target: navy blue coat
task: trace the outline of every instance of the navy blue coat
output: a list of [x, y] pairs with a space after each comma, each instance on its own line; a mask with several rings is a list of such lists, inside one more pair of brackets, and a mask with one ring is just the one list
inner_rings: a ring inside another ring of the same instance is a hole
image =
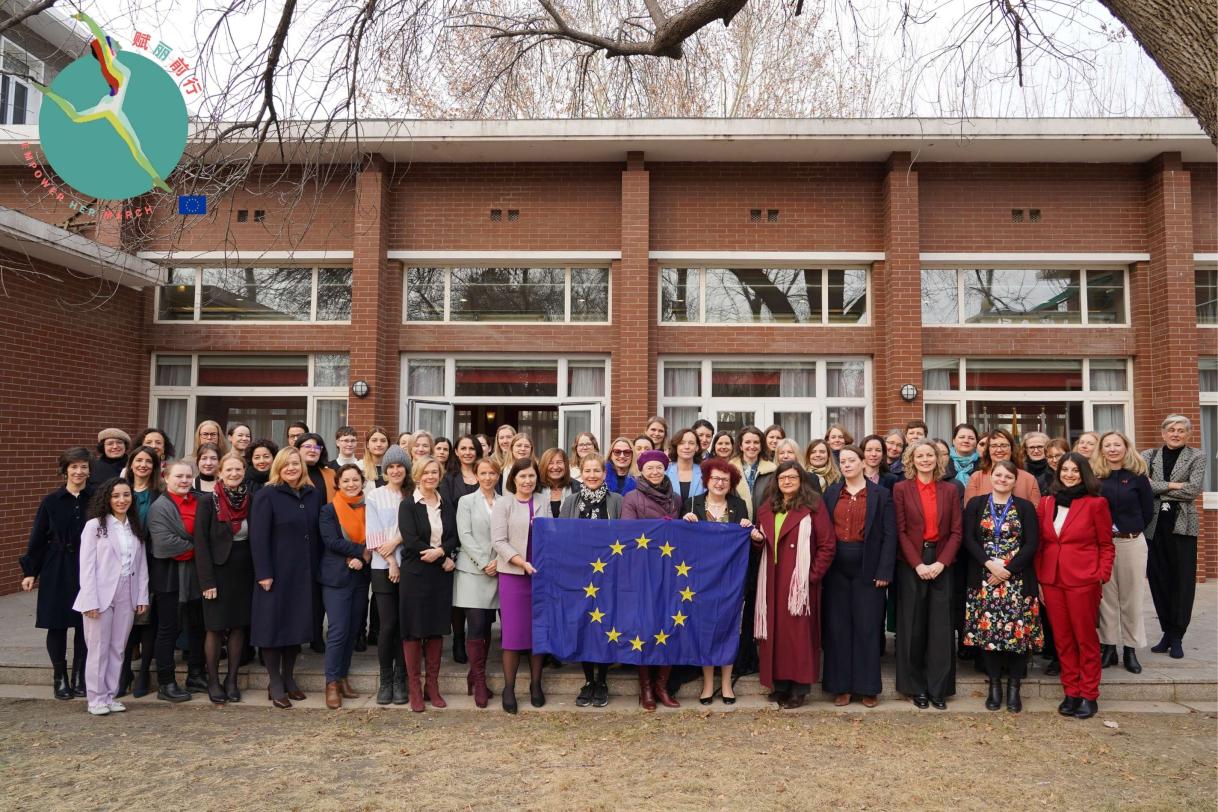
[[370, 563], [366, 562], [361, 570], [353, 570], [347, 565], [348, 558], [363, 558], [366, 547], [348, 540], [343, 531], [333, 503], [329, 503], [321, 508], [319, 519], [320, 532], [323, 548], [317, 571], [317, 581], [324, 586], [340, 588], [356, 585], [361, 581], [367, 582]]
[[270, 592], [255, 583], [251, 620], [250, 644], [260, 647], [284, 647], [312, 642], [313, 584], [317, 563], [312, 550], [321, 548], [319, 521], [321, 498], [316, 488], [306, 487], [299, 492], [284, 484], [262, 487], [255, 496], [249, 519], [251, 552], [254, 560], [255, 580], [274, 579]]
[[94, 492], [88, 487], [74, 498], [65, 487], [61, 487], [41, 499], [31, 530], [26, 553], [19, 560], [24, 575], [38, 577], [36, 628], [63, 629], [79, 626], [82, 616], [71, 608], [79, 590], [79, 554], [81, 533], [87, 520], [87, 508]]
[[[890, 492], [886, 488], [867, 482], [867, 506], [863, 537], [864, 559], [862, 571], [865, 579], [893, 582], [898, 543], [897, 539], [895, 509]], [[840, 480], [829, 486], [823, 497], [831, 518], [846, 484]]]

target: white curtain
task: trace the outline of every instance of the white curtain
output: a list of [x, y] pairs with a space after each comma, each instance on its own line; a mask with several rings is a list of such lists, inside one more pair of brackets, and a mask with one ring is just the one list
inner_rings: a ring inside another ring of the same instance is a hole
[[575, 397], [603, 397], [605, 393], [605, 372], [603, 366], [585, 366], [569, 365], [569, 395]]
[[174, 399], [158, 398], [157, 403], [157, 427], [166, 433], [179, 455], [185, 454], [190, 450], [186, 448], [186, 425], [187, 399]]
[[1201, 408], [1201, 447], [1204, 458], [1207, 462], [1205, 491], [1218, 491], [1218, 406], [1204, 405]]
[[1096, 431], [1102, 433], [1108, 431], [1125, 431], [1125, 412], [1123, 404], [1096, 404], [1094, 408], [1094, 427]]
[[854, 438], [856, 442], [861, 440], [866, 435], [865, 426], [865, 408], [860, 406], [856, 407], [850, 406], [829, 406], [826, 411], [826, 425], [839, 424], [845, 427]]
[[408, 388], [411, 396], [443, 396], [445, 367], [443, 363], [429, 362], [410, 362], [408, 369]]
[[191, 356], [159, 356], [157, 361], [155, 386], [189, 386], [191, 382]]
[[1202, 393], [1211, 393], [1218, 392], [1218, 364], [1214, 363], [1213, 360], [1202, 359], [1199, 374], [1199, 388]]
[[811, 366], [798, 366], [781, 369], [780, 378], [780, 397], [815, 397], [815, 368]]
[[829, 397], [861, 397], [865, 396], [864, 362], [830, 362], [827, 366], [827, 393]]
[[677, 407], [665, 407], [664, 416], [670, 427], [669, 437], [672, 437], [676, 430], [691, 427], [694, 422], [699, 419], [700, 413], [699, 407], [689, 406], [681, 406]]
[[695, 397], [700, 396], [701, 364], [690, 366], [679, 366], [665, 363], [664, 368], [664, 385], [663, 389], [665, 397]]
[[795, 441], [802, 450], [811, 441], [811, 413], [805, 412], [774, 412], [773, 419], [776, 424], [782, 426], [787, 437]]
[[333, 439], [339, 426], [344, 425], [347, 419], [347, 399], [317, 399], [315, 403], [315, 418], [314, 431], [320, 435], [326, 442], [329, 457], [332, 461], [338, 453]]
[[950, 442], [955, 421], [955, 406], [951, 404], [939, 404], [927, 403], [925, 407], [925, 420], [928, 425], [928, 437], [944, 439]]
[[1123, 363], [1118, 367], [1114, 366], [1106, 368], [1097, 362], [1091, 362], [1091, 390], [1096, 391], [1125, 391], [1127, 387], [1126, 369]]

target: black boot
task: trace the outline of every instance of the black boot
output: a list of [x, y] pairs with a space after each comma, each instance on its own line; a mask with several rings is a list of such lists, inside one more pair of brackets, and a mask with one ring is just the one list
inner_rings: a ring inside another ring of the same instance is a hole
[[1000, 709], [1002, 702], [1002, 687], [1000, 677], [996, 676], [990, 678], [988, 695], [985, 701], [985, 706], [987, 710], [996, 711]]
[[141, 698], [149, 693], [149, 686], [150, 676], [148, 671], [141, 670], [134, 678], [131, 688], [131, 695], [135, 698]]
[[392, 704], [397, 705], [406, 705], [409, 701], [405, 670], [403, 666], [399, 664], [395, 667], [392, 685]]
[[1060, 675], [1060, 662], [1056, 657], [1050, 660], [1045, 669], [1045, 676], [1056, 676]]
[[87, 695], [85, 675], [85, 664], [83, 658], [78, 662], [74, 661], [71, 678], [71, 689], [73, 697], [84, 697]]
[[1078, 697], [1074, 697], [1066, 695], [1058, 707], [1059, 714], [1066, 716], [1074, 716], [1083, 700]]
[[63, 700], [69, 700], [73, 698], [73, 692], [69, 681], [66, 663], [54, 664], [53, 690], [53, 694], [56, 699]]
[[1007, 710], [1013, 713], [1018, 713], [1022, 711], [1021, 686], [1021, 680], [1012, 676], [1008, 681], [1006, 696]]
[[1102, 668], [1106, 668], [1117, 665], [1118, 660], [1115, 645], [1105, 644], [1101, 644], [1101, 664]]
[[204, 671], [188, 667], [188, 674], [185, 683], [185, 689], [191, 693], [208, 693], [208, 681]]
[[467, 664], [469, 660], [465, 644], [466, 638], [463, 632], [454, 631], [452, 643], [452, 654], [454, 662], [460, 664]]
[[375, 701], [379, 705], [387, 705], [391, 703], [393, 698], [393, 671], [392, 664], [388, 667], [382, 666], [379, 671], [378, 684], [378, 688]]
[[354, 645], [354, 651], [359, 652], [363, 652], [367, 650], [367, 638], [364, 630], [361, 630], [357, 635]]
[[176, 703], [192, 700], [192, 694], [182, 689], [175, 680], [170, 680], [162, 682], [158, 679], [159, 685], [157, 693], [157, 699]]
[[127, 695], [130, 691], [131, 686], [134, 679], [134, 675], [130, 668], [124, 668], [120, 675], [118, 686], [115, 696], [116, 699]]
[[1098, 711], [1098, 700], [1081, 699], [1079, 704], [1074, 714], [1075, 718], [1082, 719], [1087, 719], [1093, 717]]
[[1136, 656], [1136, 651], [1133, 647], [1125, 646], [1123, 650], [1123, 664], [1125, 669], [1129, 672], [1134, 674], [1138, 674], [1142, 672], [1142, 667]]
[[1171, 639], [1167, 633], [1164, 633], [1160, 642], [1151, 648], [1151, 651], [1155, 653], [1167, 653], [1170, 647]]

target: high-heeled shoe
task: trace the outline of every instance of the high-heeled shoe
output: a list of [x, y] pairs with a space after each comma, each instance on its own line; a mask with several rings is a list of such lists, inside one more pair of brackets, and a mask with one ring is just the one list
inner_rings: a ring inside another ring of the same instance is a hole
[[292, 704], [290, 700], [287, 696], [280, 699], [277, 699], [272, 696], [271, 690], [268, 686], [267, 694], [274, 707], [280, 709], [292, 709]]
[[530, 702], [533, 707], [539, 708], [544, 706], [546, 702], [546, 698], [541, 685], [540, 681], [534, 683], [530, 682]]
[[518, 711], [518, 706], [514, 692], [514, 687], [510, 686], [505, 686], [501, 697], [503, 710], [508, 713], [515, 715]]
[[708, 706], [712, 704], [714, 699], [715, 694], [714, 692], [709, 696], [699, 696], [699, 702], [701, 705]]
[[721, 694], [721, 701], [726, 705], [734, 705], [737, 700], [737, 696], [727, 696]]

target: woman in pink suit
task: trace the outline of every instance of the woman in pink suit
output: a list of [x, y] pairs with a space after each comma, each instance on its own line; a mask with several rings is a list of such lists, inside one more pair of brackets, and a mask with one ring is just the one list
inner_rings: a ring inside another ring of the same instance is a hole
[[833, 522], [819, 495], [806, 480], [803, 468], [795, 461], [780, 463], [757, 511], [757, 523], [751, 535], [754, 545], [762, 550], [757, 579], [757, 594], [754, 618], [754, 636], [759, 642], [760, 682], [772, 690], [768, 698], [787, 710], [803, 706], [812, 684], [820, 680], [820, 585], [832, 562], [836, 548]]
[[1040, 527], [1040, 541], [1035, 560], [1037, 576], [1053, 630], [1065, 696], [1058, 709], [1061, 714], [1082, 719], [1089, 718], [1097, 713], [1101, 665], [1100, 647], [1096, 624], [1103, 586], [1111, 576], [1115, 555], [1110, 509], [1086, 458], [1076, 451], [1061, 457], [1049, 495], [1040, 500], [1037, 510]]
[[88, 713], [99, 716], [126, 710], [123, 704], [115, 700], [127, 637], [133, 625], [134, 613], [145, 611], [149, 603], [146, 562], [137, 513], [130, 510], [133, 503], [132, 488], [126, 480], [114, 478], [104, 483], [90, 505], [90, 518], [82, 531], [80, 553], [80, 590], [72, 608], [82, 614], [87, 647], [86, 674]]

